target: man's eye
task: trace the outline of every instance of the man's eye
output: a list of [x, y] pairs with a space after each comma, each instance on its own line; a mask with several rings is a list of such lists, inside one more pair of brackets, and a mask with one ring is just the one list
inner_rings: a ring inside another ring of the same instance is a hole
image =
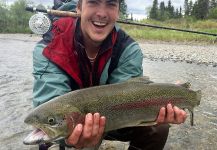
[[111, 3], [108, 5], [113, 6], [114, 6], [114, 7], [118, 5], [115, 3]]
[[97, 1], [95, 0], [89, 0], [88, 3], [91, 4], [97, 4]]
[[109, 2], [106, 4], [113, 7], [117, 7], [118, 3], [116, 2]]

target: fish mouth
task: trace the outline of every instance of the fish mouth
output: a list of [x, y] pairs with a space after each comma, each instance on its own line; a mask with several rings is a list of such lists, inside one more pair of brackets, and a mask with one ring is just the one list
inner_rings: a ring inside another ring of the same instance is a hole
[[46, 143], [49, 143], [57, 141], [61, 139], [63, 139], [63, 137], [55, 136], [57, 137], [51, 138], [42, 130], [38, 128], [36, 128], [36, 129], [32, 131], [32, 132], [27, 135], [27, 136], [23, 141], [24, 144], [27, 145], [34, 145]]

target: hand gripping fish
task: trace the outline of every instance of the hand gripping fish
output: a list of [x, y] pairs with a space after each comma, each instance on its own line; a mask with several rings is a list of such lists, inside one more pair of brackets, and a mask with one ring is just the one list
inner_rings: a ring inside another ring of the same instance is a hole
[[201, 91], [194, 91], [189, 89], [189, 84], [187, 83], [181, 85], [162, 83], [154, 83], [145, 77], [137, 77], [122, 83], [98, 86], [77, 90], [55, 98], [37, 107], [26, 117], [24, 122], [33, 126], [37, 129], [28, 135], [24, 140], [24, 144], [35, 144], [51, 142], [68, 137], [78, 123], [84, 123], [84, 118], [87, 113], [94, 113], [98, 112], [102, 115], [106, 117], [106, 125], [105, 132], [126, 127], [139, 126], [147, 126], [156, 124], [156, 119], [158, 115], [160, 108], [165, 106], [169, 103], [183, 109], [188, 109], [190, 113], [191, 125], [193, 125], [193, 107], [200, 105], [201, 95]]

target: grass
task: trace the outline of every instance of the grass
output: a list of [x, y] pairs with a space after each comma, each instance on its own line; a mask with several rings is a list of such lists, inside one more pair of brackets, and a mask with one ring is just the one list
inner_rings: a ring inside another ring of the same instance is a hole
[[[195, 34], [191, 33], [175, 31], [159, 29], [154, 28], [144, 27], [135, 26], [131, 25], [121, 24], [120, 26], [130, 35], [135, 39], [138, 40], [155, 40], [166, 41], [171, 42], [169, 41], [180, 42], [195, 42], [210, 43], [214, 43], [214, 42], [217, 38], [217, 37], [212, 36]], [[191, 30], [204, 32], [213, 33], [217, 34], [217, 20], [196, 21], [190, 18], [188, 19], [181, 19], [171, 20], [163, 22], [151, 20], [144, 20], [140, 22], [142, 23], [156, 25], [160, 26], [171, 27], [175, 28]]]

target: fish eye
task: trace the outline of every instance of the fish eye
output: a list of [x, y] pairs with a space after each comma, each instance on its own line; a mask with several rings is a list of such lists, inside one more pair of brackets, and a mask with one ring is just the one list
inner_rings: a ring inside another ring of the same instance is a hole
[[50, 125], [54, 125], [55, 123], [55, 118], [53, 117], [48, 117], [48, 122]]

